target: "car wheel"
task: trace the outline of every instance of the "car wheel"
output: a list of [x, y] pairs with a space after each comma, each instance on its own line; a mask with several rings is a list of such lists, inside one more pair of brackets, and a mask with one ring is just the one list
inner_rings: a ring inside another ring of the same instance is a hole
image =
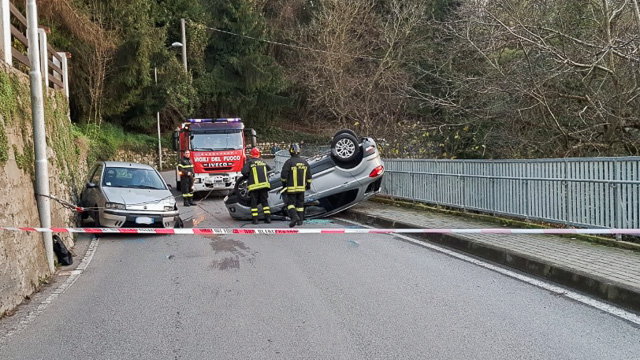
[[242, 175], [236, 182], [234, 188], [234, 192], [238, 198], [238, 202], [243, 205], [249, 206], [250, 202], [248, 187], [248, 179]]
[[98, 228], [102, 227], [99, 216], [100, 216], [99, 213], [98, 205], [97, 204], [93, 206], [96, 208], [94, 214], [93, 212], [92, 216], [94, 220], [94, 227]]
[[359, 138], [357, 134], [353, 131], [349, 129], [344, 129], [340, 130], [333, 135], [333, 139], [334, 138], [341, 134], [346, 133], [351, 135], [356, 139], [358, 139]]
[[339, 134], [333, 138], [331, 145], [331, 150], [333, 158], [338, 162], [343, 163], [347, 163], [357, 158], [360, 151], [360, 147], [356, 137], [348, 133], [344, 132]]

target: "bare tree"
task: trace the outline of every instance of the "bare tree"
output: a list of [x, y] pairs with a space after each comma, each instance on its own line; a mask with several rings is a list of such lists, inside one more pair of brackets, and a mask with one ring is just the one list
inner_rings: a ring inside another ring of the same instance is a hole
[[447, 91], [415, 90], [412, 95], [426, 106], [443, 110], [460, 123], [470, 122], [483, 133], [481, 137], [497, 156], [563, 156], [637, 154], [640, 135], [638, 68], [640, 60], [638, 53], [640, 31], [636, 30], [640, 24], [637, 0], [595, 0], [576, 2], [553, 0], [542, 2], [512, 0], [466, 1], [449, 22], [434, 25], [440, 29], [440, 41], [450, 46], [446, 52], [435, 54], [445, 66], [423, 70], [425, 76], [434, 78]]
[[299, 45], [319, 51], [302, 50], [296, 52], [293, 79], [305, 94], [310, 115], [317, 121], [349, 127], [355, 127], [369, 134], [389, 134], [397, 129], [397, 121], [406, 117], [407, 100], [404, 94], [411, 81], [407, 68], [424, 44], [418, 30], [425, 18], [425, 6], [423, 1], [411, 0], [395, 0], [387, 2], [385, 6], [380, 6], [380, 2], [369, 0], [327, 0], [322, 2], [309, 24], [300, 27], [296, 40]]

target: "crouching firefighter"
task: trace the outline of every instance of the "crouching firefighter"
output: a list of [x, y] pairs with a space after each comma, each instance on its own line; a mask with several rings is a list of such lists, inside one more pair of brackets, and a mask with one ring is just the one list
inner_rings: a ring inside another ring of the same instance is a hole
[[271, 223], [271, 214], [268, 199], [268, 194], [270, 187], [267, 174], [272, 168], [264, 162], [260, 157], [260, 151], [257, 147], [253, 147], [250, 153], [250, 159], [246, 162], [240, 173], [248, 179], [248, 188], [251, 204], [252, 224], [257, 224], [259, 215], [258, 208], [258, 204], [261, 204], [263, 209], [265, 223]]
[[283, 191], [286, 197], [285, 202], [287, 206], [287, 212], [291, 220], [288, 226], [302, 225], [304, 218], [304, 202], [305, 190], [310, 188], [312, 177], [308, 163], [300, 157], [300, 146], [297, 144], [292, 144], [289, 149], [291, 157], [284, 163], [281, 173], [281, 179], [283, 187]]
[[179, 174], [180, 174], [181, 190], [184, 202], [184, 206], [190, 206], [195, 205], [193, 201], [194, 172], [194, 168], [190, 158], [190, 150], [185, 150], [183, 156], [178, 164]]

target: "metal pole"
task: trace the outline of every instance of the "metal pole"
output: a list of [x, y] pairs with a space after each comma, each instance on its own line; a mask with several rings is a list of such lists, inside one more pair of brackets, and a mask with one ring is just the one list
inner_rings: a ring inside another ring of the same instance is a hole
[[62, 59], [62, 72], [64, 88], [66, 97], [69, 98], [69, 89], [68, 68], [68, 64], [67, 53], [65, 52], [58, 52], [58, 55], [60, 55]]
[[47, 43], [47, 35], [45, 29], [38, 29], [40, 51], [40, 55], [41, 63], [40, 63], [42, 75], [43, 75], [44, 88], [48, 88], [49, 84], [48, 62]]
[[[157, 113], [157, 122], [158, 142], [158, 170], [162, 172], [162, 157], [161, 138], [160, 117], [159, 110]], [[154, 67], [154, 73], [155, 83], [157, 87], [157, 67]]]
[[10, 4], [9, 0], [0, 0], [0, 40], [1, 44], [0, 46], [2, 53], [2, 60], [10, 66], [12, 66], [12, 52], [11, 41], [10, 8]]
[[180, 24], [181, 22], [181, 28], [182, 48], [182, 59], [185, 71], [186, 72], [188, 72], [187, 61], [187, 45], [185, 23], [185, 19], [181, 19]]
[[[49, 196], [49, 184], [46, 133], [44, 117], [44, 113], [42, 79], [40, 69], [40, 58], [38, 42], [37, 9], [35, 0], [27, 0], [27, 23], [28, 51], [30, 63], [30, 77], [31, 99], [34, 139], [35, 161], [36, 199], [38, 207], [41, 227], [47, 228], [51, 227], [50, 207], [49, 198], [44, 196]], [[51, 232], [42, 232], [49, 269], [52, 273], [55, 270], [54, 265], [53, 242]]]

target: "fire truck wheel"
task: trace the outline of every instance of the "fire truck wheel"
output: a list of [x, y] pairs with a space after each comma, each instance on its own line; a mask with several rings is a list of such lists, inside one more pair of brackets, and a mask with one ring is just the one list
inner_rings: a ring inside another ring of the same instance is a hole
[[239, 203], [245, 206], [250, 206], [250, 199], [248, 189], [248, 181], [246, 177], [242, 176], [236, 181], [233, 192], [235, 193], [238, 198]]
[[360, 150], [360, 146], [357, 140], [357, 138], [346, 132], [342, 132], [344, 133], [340, 133], [333, 138], [331, 145], [331, 152], [334, 159], [335, 160], [340, 163], [348, 163], [358, 157]]

